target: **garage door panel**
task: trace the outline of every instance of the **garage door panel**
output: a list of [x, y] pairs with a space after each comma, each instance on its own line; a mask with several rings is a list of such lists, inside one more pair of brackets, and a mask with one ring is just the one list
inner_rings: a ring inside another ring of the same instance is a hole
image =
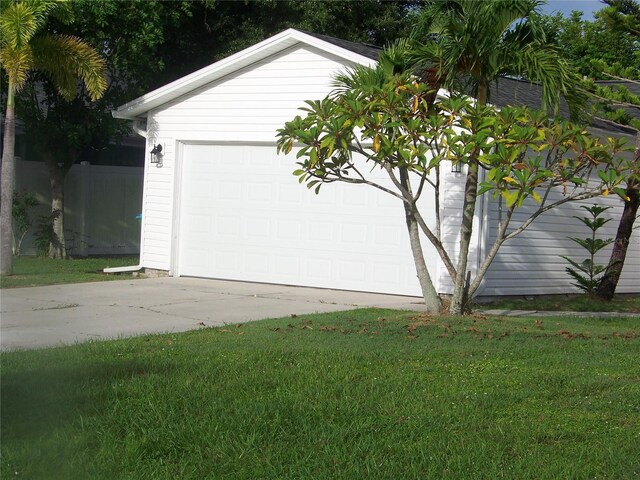
[[305, 240], [311, 244], [318, 244], [322, 245], [326, 242], [334, 240], [334, 224], [330, 222], [331, 218], [326, 218], [326, 221], [318, 220], [311, 221], [307, 231], [308, 233], [307, 237]]
[[383, 193], [370, 188], [338, 184], [325, 185], [318, 195], [301, 185], [292, 173], [296, 162], [290, 157], [278, 157], [274, 146], [206, 145], [185, 145], [183, 150], [177, 268], [180, 275], [358, 290], [420, 295], [408, 242], [401, 202]]
[[252, 218], [248, 217], [250, 218], [246, 218], [246, 227], [245, 234], [248, 241], [252, 244], [257, 241], [258, 242], [264, 241], [270, 237], [271, 228], [271, 224], [269, 220], [262, 218]]
[[272, 199], [272, 189], [270, 184], [265, 182], [251, 182], [246, 185], [247, 195], [247, 201], [251, 202], [251, 206], [258, 205], [265, 205], [267, 204], [262, 202], [270, 202]]

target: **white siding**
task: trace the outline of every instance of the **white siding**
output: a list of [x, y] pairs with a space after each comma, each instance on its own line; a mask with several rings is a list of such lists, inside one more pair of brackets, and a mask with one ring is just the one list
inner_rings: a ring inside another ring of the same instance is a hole
[[[463, 173], [451, 173], [451, 164], [444, 161], [441, 168], [442, 179], [441, 184], [441, 200], [442, 242], [445, 249], [448, 253], [455, 267], [457, 267], [460, 237], [460, 225], [462, 218], [462, 208], [464, 196], [464, 190], [466, 179], [466, 167], [463, 167]], [[473, 230], [468, 259], [468, 269], [474, 279], [479, 263], [479, 255], [483, 254], [480, 246], [484, 237], [484, 222], [477, 215], [473, 224]], [[447, 269], [443, 266], [439, 270], [438, 281], [440, 288], [440, 293], [451, 294], [454, 289]], [[476, 212], [482, 212], [483, 197], [479, 197]]]
[[163, 144], [163, 164], [160, 169], [148, 164], [146, 170], [142, 261], [144, 267], [171, 270], [171, 243], [176, 165], [175, 161], [178, 142], [263, 142], [274, 144], [276, 140], [276, 130], [300, 113], [298, 108], [304, 105], [304, 100], [324, 98], [331, 90], [332, 75], [346, 66], [345, 62], [318, 49], [299, 44], [195, 91], [150, 113], [147, 124], [148, 138], [148, 150], [156, 144]]
[[[615, 196], [610, 196], [578, 202], [571, 202], [549, 211], [539, 217], [522, 234], [504, 243], [486, 276], [486, 287], [480, 295], [523, 295], [577, 293], [578, 289], [570, 284], [573, 282], [564, 269], [569, 265], [560, 255], [565, 255], [574, 260], [580, 262], [588, 256], [585, 250], [567, 237], [585, 238], [590, 235], [590, 230], [580, 221], [573, 217], [583, 217], [589, 215], [580, 205], [589, 206], [596, 203], [614, 207], [603, 214], [603, 218], [612, 218], [596, 235], [600, 238], [615, 238], [618, 223], [624, 204]], [[640, 235], [636, 228], [629, 247], [621, 279], [617, 289], [618, 293], [640, 292]], [[500, 201], [491, 199], [489, 203], [490, 229], [488, 241], [492, 244], [495, 239], [500, 212]], [[511, 224], [515, 228], [523, 222], [538, 205], [532, 200], [514, 213]], [[607, 264], [613, 246], [611, 245], [601, 251], [597, 258], [597, 263]], [[560, 192], [556, 193], [555, 198], [560, 198]]]
[[[482, 296], [578, 293], [578, 289], [571, 285], [573, 281], [564, 270], [569, 264], [559, 255], [565, 255], [579, 262], [586, 258], [586, 251], [566, 237], [571, 236], [581, 238], [587, 237], [590, 232], [584, 224], [573, 216], [582, 217], [589, 213], [579, 207], [597, 203], [612, 207], [603, 216], [613, 219], [598, 232], [599, 238], [614, 238], [624, 203], [615, 196], [565, 204], [540, 216], [520, 235], [504, 243], [486, 275], [478, 294]], [[466, 173], [452, 174], [444, 166], [442, 189], [442, 241], [456, 266], [459, 249], [459, 232]], [[500, 216], [500, 200], [491, 198], [491, 194], [478, 198], [477, 213], [469, 256], [468, 267], [474, 277], [480, 263], [495, 240]], [[631, 240], [617, 293], [640, 293], [640, 231], [636, 229]], [[538, 206], [531, 200], [514, 213], [511, 223], [511, 231], [522, 224]], [[451, 282], [447, 271], [442, 265], [437, 280], [440, 293], [452, 293]], [[609, 245], [598, 255], [597, 260], [600, 264], [607, 264], [613, 246]], [[560, 191], [554, 197], [560, 199]]]

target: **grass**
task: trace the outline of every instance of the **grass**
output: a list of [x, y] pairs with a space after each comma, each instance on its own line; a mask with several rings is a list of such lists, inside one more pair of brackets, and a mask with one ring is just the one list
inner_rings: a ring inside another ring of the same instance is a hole
[[22, 256], [14, 257], [13, 276], [0, 276], [0, 288], [28, 287], [58, 284], [103, 281], [131, 278], [130, 273], [116, 275], [103, 273], [103, 268], [133, 265], [138, 263], [138, 257], [96, 258], [57, 260], [40, 257], [31, 257]]
[[640, 474], [640, 326], [637, 319], [529, 318], [472, 317], [435, 319], [413, 313], [372, 309], [338, 313], [302, 316], [192, 332], [86, 344], [71, 347], [2, 354], [1, 478], [59, 479], [296, 479], [637, 478]]
[[576, 295], [572, 296], [558, 295], [559, 296], [534, 298], [530, 300], [522, 299], [506, 299], [484, 304], [475, 305], [474, 308], [482, 310], [491, 309], [528, 310], [561, 311], [592, 312], [617, 312], [640, 313], [640, 295], [634, 295], [616, 296], [611, 302], [607, 302], [584, 295]]

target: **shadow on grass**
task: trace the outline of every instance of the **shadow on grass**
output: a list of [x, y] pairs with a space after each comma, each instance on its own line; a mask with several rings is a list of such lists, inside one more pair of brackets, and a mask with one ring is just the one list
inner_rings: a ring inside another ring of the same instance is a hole
[[160, 367], [152, 365], [151, 361], [114, 359], [106, 361], [87, 362], [81, 365], [75, 364], [60, 365], [48, 364], [39, 368], [9, 372], [3, 371], [1, 381], [1, 418], [3, 441], [17, 441], [33, 439], [62, 428], [81, 422], [83, 417], [99, 416], [114, 400], [114, 392], [120, 384], [133, 378], [157, 374], [166, 377], [172, 375], [175, 369], [172, 365], [164, 364]]

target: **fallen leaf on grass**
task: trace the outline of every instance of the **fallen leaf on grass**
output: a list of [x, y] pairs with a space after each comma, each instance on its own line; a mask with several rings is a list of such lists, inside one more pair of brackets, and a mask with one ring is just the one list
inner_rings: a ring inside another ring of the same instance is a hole
[[612, 336], [619, 338], [623, 338], [628, 339], [636, 338], [638, 336], [637, 332], [633, 331], [630, 331], [625, 333], [613, 332]]
[[224, 328], [226, 329], [217, 329], [214, 331], [221, 333], [232, 333], [238, 335], [244, 335], [245, 332], [241, 331], [239, 332], [235, 332], [232, 330], [228, 329]]
[[564, 330], [560, 330], [557, 334], [568, 340], [570, 340], [575, 338], [579, 338], [586, 339], [591, 337], [587, 334], [583, 333], [571, 333], [570, 331]]
[[318, 329], [321, 331], [335, 331], [339, 328], [335, 326], [323, 326]]

